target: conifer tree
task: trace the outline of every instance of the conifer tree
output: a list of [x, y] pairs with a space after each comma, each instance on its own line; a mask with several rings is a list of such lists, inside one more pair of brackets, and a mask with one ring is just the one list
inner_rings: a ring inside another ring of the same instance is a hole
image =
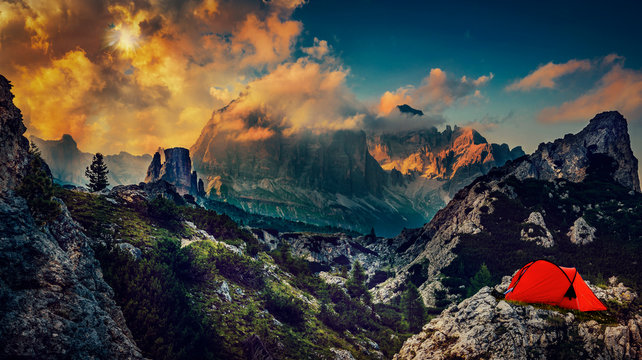
[[356, 261], [353, 265], [352, 271], [350, 277], [346, 283], [347, 290], [351, 297], [358, 299], [363, 296], [366, 303], [369, 303], [371, 299], [370, 293], [368, 291], [366, 284], [367, 276], [360, 262]]
[[107, 178], [108, 170], [106, 165], [104, 162], [102, 153], [96, 153], [93, 158], [92, 162], [90, 166], [86, 168], [85, 174], [89, 181], [88, 185], [91, 191], [94, 192], [100, 191], [106, 188], [109, 184]]
[[477, 273], [471, 278], [470, 283], [471, 284], [468, 290], [468, 295], [469, 297], [473, 295], [479, 291], [482, 287], [487, 286], [491, 286], [493, 282], [492, 281], [492, 276], [485, 263], [483, 263]]
[[404, 319], [408, 324], [409, 331], [414, 333], [419, 332], [427, 320], [426, 315], [426, 310], [423, 299], [416, 286], [410, 281], [401, 298], [401, 308], [403, 312]]

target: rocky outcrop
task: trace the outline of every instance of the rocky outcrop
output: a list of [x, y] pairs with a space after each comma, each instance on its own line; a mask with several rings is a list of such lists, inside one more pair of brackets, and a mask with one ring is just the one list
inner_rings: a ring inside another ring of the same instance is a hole
[[[450, 307], [424, 327], [421, 333], [408, 339], [394, 359], [444, 359], [461, 358], [472, 359], [476, 358], [497, 359], [541, 359], [554, 358], [577, 359], [636, 359], [642, 357], [642, 342], [641, 338], [642, 316], [638, 311], [624, 318], [599, 322], [585, 315], [582, 319], [576, 317], [573, 312], [530, 305], [519, 304], [502, 300], [503, 296], [492, 288], [485, 287], [472, 297]], [[594, 288], [596, 295], [603, 301], [616, 301], [626, 307], [635, 296], [620, 284], [613, 284], [606, 290]], [[496, 288], [501, 291], [505, 290], [510, 281], [510, 277], [505, 277], [505, 282]], [[606, 317], [595, 316], [596, 320]]]
[[64, 204], [60, 202], [63, 211], [59, 217], [42, 230], [37, 228], [23, 199], [7, 195], [0, 197], [0, 274], [0, 357], [31, 357], [44, 359], [65, 358], [78, 359], [99, 358], [129, 359], [142, 357], [126, 325], [121, 311], [113, 299], [113, 291], [103, 280], [101, 271], [90, 244], [91, 240], [84, 235], [81, 228], [70, 216]]
[[13, 191], [24, 175], [24, 165], [28, 158], [28, 142], [22, 135], [24, 128], [19, 110], [13, 106], [9, 83], [0, 75], [0, 137], [3, 151], [0, 155], [0, 311], [0, 358], [77, 359], [137, 359], [142, 357], [125, 322], [122, 312], [113, 299], [113, 291], [103, 279], [100, 267], [91, 246], [92, 240], [85, 236], [80, 225], [73, 220], [62, 201], [57, 200], [62, 213], [42, 227], [37, 226], [24, 199], [15, 195]]
[[534, 241], [539, 245], [548, 248], [552, 247], [554, 244], [553, 236], [552, 235], [546, 226], [543, 216], [540, 212], [532, 212], [529, 216], [525, 223], [526, 226], [521, 230], [521, 239], [524, 241]]
[[[83, 186], [87, 184], [88, 180], [85, 175], [85, 170], [91, 163], [94, 154], [81, 151], [78, 147], [76, 142], [71, 135], [64, 134], [60, 140], [44, 140], [31, 135], [30, 139], [39, 148], [42, 157], [49, 166], [54, 179], [57, 183]], [[108, 180], [111, 186], [131, 184], [136, 184], [144, 180], [145, 174], [145, 170], [151, 159], [151, 155], [133, 155], [126, 152], [120, 152], [119, 154], [105, 155], [104, 157], [105, 163], [109, 169]]]
[[27, 130], [22, 122], [22, 116], [20, 111], [13, 103], [14, 96], [11, 92], [11, 84], [4, 76], [0, 75], [0, 192], [16, 188], [24, 175], [29, 162], [28, 150], [29, 146], [27, 139], [22, 134]]
[[186, 194], [199, 195], [198, 184], [198, 179], [196, 171], [192, 172], [192, 161], [190, 157], [190, 153], [188, 149], [177, 147], [178, 148], [160, 149], [154, 155], [152, 161], [149, 165], [145, 179], [146, 184], [163, 180], [175, 186], [178, 193], [182, 195]]
[[596, 229], [588, 224], [583, 217], [579, 217], [574, 223], [571, 227], [568, 235], [572, 243], [578, 245], [583, 245], [591, 243], [595, 240], [595, 235]]
[[617, 111], [598, 113], [579, 134], [569, 134], [564, 137], [553, 142], [540, 144], [536, 152], [513, 171], [514, 175], [520, 179], [533, 178], [548, 180], [563, 178], [575, 182], [579, 182], [586, 178], [593, 156], [599, 154], [605, 155], [615, 162], [613, 171], [610, 176], [617, 182], [628, 188], [640, 192], [640, 183], [637, 170], [638, 162], [631, 149], [627, 123], [626, 119]]

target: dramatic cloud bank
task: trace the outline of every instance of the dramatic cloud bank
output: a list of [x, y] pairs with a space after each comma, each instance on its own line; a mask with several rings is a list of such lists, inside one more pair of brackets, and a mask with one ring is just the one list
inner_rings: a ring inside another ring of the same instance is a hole
[[[112, 152], [126, 150], [136, 153], [153, 151], [159, 144], [189, 146], [195, 139], [214, 108], [222, 106], [238, 95], [249, 81], [275, 69], [291, 58], [303, 27], [301, 23], [290, 18], [293, 10], [303, 4], [304, 0], [250, 1], [220, 1], [216, 0], [166, 1], [146, 0], [134, 1], [68, 0], [34, 1], [0, 2], [0, 68], [15, 86], [16, 101], [23, 111], [30, 134], [45, 138], [58, 138], [63, 133], [70, 133], [84, 150]], [[322, 57], [327, 43], [319, 41], [312, 46], [315, 56]]]

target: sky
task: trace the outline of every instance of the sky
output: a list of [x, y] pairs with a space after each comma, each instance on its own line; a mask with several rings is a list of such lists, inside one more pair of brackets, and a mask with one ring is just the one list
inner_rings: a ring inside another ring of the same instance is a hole
[[[449, 125], [474, 126], [490, 141], [520, 146], [531, 153], [541, 141], [551, 141], [567, 133], [579, 131], [598, 112], [617, 109], [628, 119], [634, 155], [642, 157], [642, 30], [638, 19], [642, 6], [637, 2], [535, 2], [397, 1], [273, 0], [269, 1], [177, 0], [19, 0], [0, 2], [0, 72], [13, 82], [16, 103], [22, 110], [29, 133], [46, 139], [59, 139], [64, 132], [72, 135], [83, 151], [150, 153], [160, 146], [192, 146], [205, 125], [221, 127], [238, 141], [252, 141], [283, 133], [345, 129], [385, 131]], [[404, 102], [426, 113], [422, 119], [402, 115], [394, 108]], [[215, 111], [229, 104], [225, 113]]]

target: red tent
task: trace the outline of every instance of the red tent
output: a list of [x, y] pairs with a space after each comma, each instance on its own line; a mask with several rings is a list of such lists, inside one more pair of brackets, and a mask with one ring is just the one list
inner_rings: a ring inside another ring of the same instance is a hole
[[533, 303], [543, 303], [583, 311], [589, 311], [606, 310], [606, 308], [593, 293], [584, 281], [575, 268], [562, 267], [545, 260], [537, 260], [524, 266], [515, 274], [505, 295], [505, 299]]

